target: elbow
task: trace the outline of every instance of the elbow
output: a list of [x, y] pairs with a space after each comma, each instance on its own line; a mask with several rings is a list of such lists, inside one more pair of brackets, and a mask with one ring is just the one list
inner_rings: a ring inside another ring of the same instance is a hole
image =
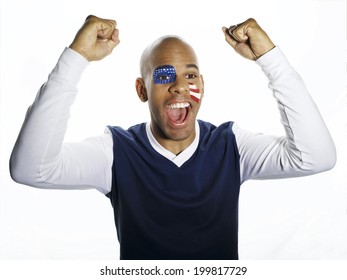
[[322, 150], [318, 153], [318, 151], [311, 161], [310, 168], [312, 173], [318, 173], [328, 171], [334, 168], [336, 164], [337, 160], [337, 155], [335, 146], [332, 142], [331, 145]]
[[330, 142], [330, 145], [327, 145], [327, 147], [322, 156], [323, 157], [322, 162], [323, 170], [321, 171], [327, 171], [332, 169], [335, 167], [337, 160], [337, 154], [335, 145], [332, 139]]
[[25, 184], [23, 176], [21, 176], [21, 172], [14, 166], [13, 167], [10, 163], [10, 170], [9, 168], [11, 178], [13, 178], [11, 179], [17, 183], [21, 184]]
[[27, 185], [29, 181], [27, 177], [26, 179], [25, 172], [23, 172], [22, 168], [20, 168], [19, 164], [18, 164], [12, 160], [12, 158], [11, 157], [9, 167], [10, 175], [13, 181], [20, 184], [25, 184]]
[[12, 179], [14, 181], [17, 183], [25, 185], [32, 186], [35, 184], [34, 179], [31, 175], [30, 177], [31, 172], [28, 169], [28, 168], [23, 165], [20, 160], [16, 159], [16, 158], [12, 153], [9, 163], [9, 172]]
[[330, 151], [325, 154], [324, 159], [322, 165], [322, 172], [325, 171], [327, 171], [333, 169], [335, 167], [337, 160], [337, 155], [336, 151], [335, 146]]

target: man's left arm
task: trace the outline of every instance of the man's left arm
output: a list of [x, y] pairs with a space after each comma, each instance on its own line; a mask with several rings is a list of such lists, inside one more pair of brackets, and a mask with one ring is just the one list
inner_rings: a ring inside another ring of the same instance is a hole
[[286, 133], [284, 137], [276, 137], [268, 135], [256, 134], [245, 131], [236, 126], [233, 128], [240, 153], [241, 177], [242, 182], [249, 179], [262, 178], [280, 178], [309, 175], [328, 170], [334, 166], [336, 161], [336, 150], [329, 132], [316, 105], [308, 92], [302, 79], [289, 63], [279, 48], [274, 46], [267, 34], [259, 26], [254, 19], [250, 19], [234, 29], [231, 33], [225, 27], [224, 30], [227, 42], [241, 55], [256, 62], [262, 69], [269, 80], [269, 86], [272, 90], [280, 111], [281, 121]]

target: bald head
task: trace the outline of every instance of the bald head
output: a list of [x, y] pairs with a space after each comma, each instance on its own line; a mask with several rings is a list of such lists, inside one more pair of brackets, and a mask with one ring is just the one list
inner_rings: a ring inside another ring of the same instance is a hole
[[[140, 69], [142, 78], [146, 80], [146, 79], [153, 71], [157, 63], [161, 62], [161, 60], [163, 64], [171, 64], [170, 61], [173, 61], [180, 56], [184, 55], [194, 59], [197, 65], [197, 58], [195, 53], [192, 47], [181, 38], [177, 36], [165, 36], [161, 37], [148, 46], [144, 51], [141, 57], [140, 64]], [[167, 61], [168, 63], [163, 62]]]

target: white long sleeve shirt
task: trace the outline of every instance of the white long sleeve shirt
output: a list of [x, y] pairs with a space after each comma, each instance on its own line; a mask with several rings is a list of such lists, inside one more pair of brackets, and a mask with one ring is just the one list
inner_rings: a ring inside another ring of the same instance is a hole
[[[77, 84], [88, 63], [82, 56], [67, 47], [62, 54], [56, 66], [51, 73], [48, 80], [40, 89], [33, 104], [29, 108], [24, 122], [11, 156], [10, 167], [12, 177], [16, 182], [40, 188], [55, 189], [87, 189], [94, 188], [106, 195], [111, 189], [113, 154], [113, 139], [107, 127], [103, 136], [92, 137], [77, 143], [64, 143], [64, 137], [67, 127], [70, 114], [70, 108], [73, 103], [77, 93]], [[269, 84], [279, 108], [281, 120], [285, 130], [285, 135], [281, 137], [252, 133], [242, 129], [235, 124], [232, 129], [235, 135], [240, 157], [241, 182], [251, 179], [268, 179], [301, 176], [313, 174], [331, 169], [336, 161], [336, 154], [335, 147], [327, 128], [316, 106], [308, 92], [301, 78], [290, 65], [280, 49], [276, 47], [256, 61], [269, 80]], [[196, 138], [190, 146], [177, 156], [164, 148], [157, 142], [152, 134], [148, 122], [147, 127], [147, 136], [153, 148], [163, 156], [180, 166], [193, 155], [198, 145], [199, 137], [199, 126], [196, 124]]]

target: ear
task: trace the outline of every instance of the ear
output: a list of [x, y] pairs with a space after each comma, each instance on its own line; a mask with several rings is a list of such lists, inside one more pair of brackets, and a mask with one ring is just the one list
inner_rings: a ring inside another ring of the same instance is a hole
[[148, 100], [147, 91], [144, 80], [141, 78], [137, 78], [136, 81], [136, 85], [135, 83], [136, 89], [138, 96], [142, 102], [146, 102]]

